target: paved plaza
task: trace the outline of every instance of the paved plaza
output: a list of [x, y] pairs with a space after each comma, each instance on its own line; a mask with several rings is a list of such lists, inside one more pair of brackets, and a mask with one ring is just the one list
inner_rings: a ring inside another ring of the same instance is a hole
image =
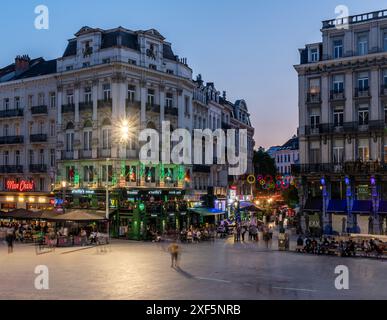
[[[94, 248], [84, 249], [56, 249], [55, 252], [37, 255], [33, 245], [16, 245], [14, 254], [8, 255], [5, 244], [0, 244], [0, 299], [157, 299], [175, 300], [188, 299], [210, 300], [245, 299], [255, 300], [273, 299], [387, 299], [387, 290], [386, 261], [360, 258], [342, 258], [279, 252], [274, 243], [272, 250], [267, 250], [263, 244], [244, 243], [234, 244], [231, 239], [207, 243], [183, 245], [183, 250], [180, 269], [170, 269], [170, 258], [165, 249], [168, 244], [141, 243], [120, 241], [114, 241], [105, 253]], [[335, 290], [334, 281], [336, 276], [334, 271], [337, 265], [346, 265], [350, 271], [350, 290], [341, 291]], [[39, 291], [34, 288], [35, 268], [38, 264], [49, 267], [49, 290]]]

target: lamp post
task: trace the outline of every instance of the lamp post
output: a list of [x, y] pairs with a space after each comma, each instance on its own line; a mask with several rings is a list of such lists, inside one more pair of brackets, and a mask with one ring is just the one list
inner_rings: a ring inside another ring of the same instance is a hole
[[62, 181], [62, 187], [63, 191], [62, 196], [63, 203], [62, 205], [63, 213], [65, 213], [65, 209], [66, 193], [66, 185], [67, 185], [66, 181]]
[[110, 159], [108, 157], [106, 160], [106, 197], [106, 212], [107, 226], [107, 230], [108, 240], [110, 243], [110, 220], [109, 195], [108, 178], [108, 163]]

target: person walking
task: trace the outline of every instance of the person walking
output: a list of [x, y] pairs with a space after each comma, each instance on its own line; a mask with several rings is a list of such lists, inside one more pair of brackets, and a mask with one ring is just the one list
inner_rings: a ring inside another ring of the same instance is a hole
[[247, 230], [247, 226], [243, 226], [242, 231], [242, 242], [245, 242], [245, 237]]
[[8, 247], [8, 254], [12, 254], [13, 252], [14, 239], [15, 239], [14, 229], [11, 227], [9, 227], [6, 232], [6, 240]]
[[175, 242], [173, 242], [168, 248], [169, 253], [170, 251], [171, 257], [171, 268], [175, 268], [173, 267], [179, 268], [178, 263], [180, 251], [180, 249], [179, 245]]

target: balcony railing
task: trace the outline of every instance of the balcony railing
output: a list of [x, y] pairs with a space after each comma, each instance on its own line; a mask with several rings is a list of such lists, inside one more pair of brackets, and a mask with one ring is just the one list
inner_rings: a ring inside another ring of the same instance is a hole
[[345, 100], [345, 94], [343, 90], [332, 90], [330, 94], [330, 98], [332, 101], [336, 101]]
[[355, 88], [355, 98], [369, 98], [370, 96], [370, 92], [369, 87], [365, 87], [363, 88]]
[[16, 174], [19, 173], [19, 174], [24, 172], [23, 167], [24, 166], [16, 165], [4, 165], [0, 166], [0, 173]]
[[222, 122], [222, 130], [227, 130], [231, 129], [231, 125], [228, 123]]
[[65, 104], [67, 105], [62, 105], [62, 111], [63, 115], [65, 113], [71, 113], [75, 112], [75, 104]]
[[48, 107], [45, 105], [40, 105], [42, 106], [37, 106], [31, 107], [31, 114], [33, 115], [48, 114]]
[[160, 105], [152, 104], [147, 103], [146, 106], [146, 111], [149, 112], [160, 113]]
[[83, 102], [79, 103], [79, 110], [80, 112], [85, 111], [93, 111], [93, 102], [91, 101], [87, 102]]
[[367, 21], [378, 20], [383, 19], [387, 17], [387, 10], [380, 10], [382, 11], [378, 11], [357, 15], [353, 16], [334, 19], [328, 20], [323, 21], [323, 29], [327, 29], [341, 27], [349, 25], [358, 24], [363, 23]]
[[126, 104], [127, 108], [131, 108], [139, 110], [141, 109], [141, 103], [140, 101], [136, 101], [127, 99], [126, 102]]
[[81, 159], [92, 159], [92, 150], [81, 150], [80, 155]]
[[13, 144], [23, 144], [24, 142], [24, 136], [7, 136], [5, 137], [0, 137], [0, 145]]
[[387, 96], [387, 84], [385, 84], [381, 86], [380, 93], [381, 96]]
[[32, 173], [46, 173], [47, 171], [47, 165], [43, 164], [33, 164], [29, 166], [29, 172]]
[[320, 175], [327, 174], [335, 174], [358, 175], [365, 175], [381, 173], [387, 173], [387, 165], [376, 161], [348, 161], [340, 164], [330, 163], [306, 164], [300, 164], [292, 165], [292, 174], [296, 175], [309, 174], [316, 174]]
[[15, 109], [11, 110], [4, 110], [0, 111], [0, 118], [4, 118], [19, 117], [23, 117], [24, 114], [24, 110], [22, 109]]
[[167, 115], [178, 116], [178, 108], [173, 108], [173, 107], [171, 108], [165, 108], [165, 114]]
[[308, 93], [307, 96], [307, 103], [316, 104], [320, 104], [321, 102], [321, 93]]
[[99, 100], [98, 103], [98, 108], [112, 108], [112, 100], [110, 99], [106, 100]]
[[47, 134], [33, 134], [35, 135], [30, 135], [30, 142], [33, 143], [47, 142], [48, 138]]
[[112, 154], [111, 149], [99, 149], [98, 152], [98, 156], [102, 158], [110, 158]]
[[333, 134], [338, 133], [344, 133], [348, 134], [348, 133], [371, 132], [383, 132], [387, 126], [383, 120], [372, 120], [362, 124], [358, 122], [346, 122], [339, 124], [321, 124], [314, 126], [305, 126], [305, 135]]
[[64, 160], [74, 160], [74, 151], [62, 151], [61, 154], [61, 158], [62, 162]]

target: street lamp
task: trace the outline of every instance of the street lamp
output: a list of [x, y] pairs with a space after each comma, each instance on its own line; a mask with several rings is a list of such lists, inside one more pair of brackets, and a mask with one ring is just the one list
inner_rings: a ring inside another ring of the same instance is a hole
[[106, 172], [105, 170], [106, 176], [106, 210], [107, 228], [108, 242], [110, 242], [110, 219], [109, 196], [108, 179], [108, 163], [110, 160], [108, 157], [106, 160]]
[[65, 208], [66, 194], [66, 189], [67, 183], [66, 181], [62, 181], [61, 185], [62, 183], [63, 195], [62, 194], [63, 202], [62, 207], [63, 209], [63, 213], [65, 212]]

